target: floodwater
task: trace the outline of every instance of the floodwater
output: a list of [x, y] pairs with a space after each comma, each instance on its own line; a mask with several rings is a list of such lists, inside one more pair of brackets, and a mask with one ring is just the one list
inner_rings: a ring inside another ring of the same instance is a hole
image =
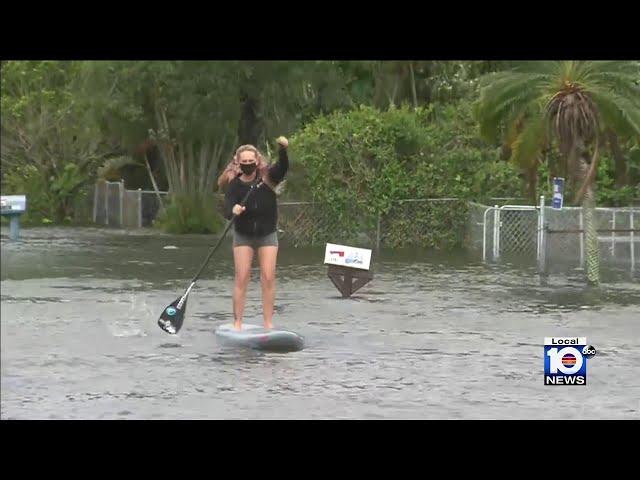
[[[349, 299], [342, 299], [327, 276], [323, 248], [295, 249], [283, 243], [278, 264], [275, 326], [300, 332], [308, 343], [303, 351], [281, 355], [225, 348], [216, 343], [214, 327], [231, 320], [231, 293], [233, 270], [228, 240], [216, 253], [190, 297], [184, 327], [176, 337], [164, 333], [155, 323], [163, 308], [184, 291], [215, 239], [203, 236], [179, 236], [97, 229], [57, 228], [23, 229], [21, 242], [10, 242], [3, 226], [1, 249], [1, 419], [640, 419], [640, 282], [626, 273], [609, 273], [600, 289], [584, 288], [579, 273], [551, 277], [543, 284], [533, 269], [505, 265], [488, 267], [466, 253], [451, 254], [383, 252], [373, 257], [374, 280]], [[543, 386], [543, 339], [552, 336], [582, 336], [597, 349], [597, 355], [588, 361], [587, 386]], [[248, 297], [245, 321], [261, 323], [260, 289], [255, 268]]]

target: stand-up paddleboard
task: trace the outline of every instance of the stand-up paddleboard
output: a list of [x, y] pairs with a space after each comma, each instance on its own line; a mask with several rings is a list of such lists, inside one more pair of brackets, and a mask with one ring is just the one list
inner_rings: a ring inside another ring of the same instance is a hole
[[215, 333], [217, 338], [224, 344], [250, 348], [254, 349], [279, 352], [286, 352], [302, 350], [304, 347], [304, 338], [295, 332], [273, 329], [268, 330], [258, 325], [247, 324], [243, 323], [241, 330], [236, 330], [232, 324], [225, 324], [218, 327]]

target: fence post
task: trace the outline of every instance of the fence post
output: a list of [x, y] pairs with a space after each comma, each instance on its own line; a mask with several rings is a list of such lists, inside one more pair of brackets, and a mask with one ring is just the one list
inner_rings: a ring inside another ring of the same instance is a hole
[[[615, 232], [611, 232], [611, 256], [614, 257], [615, 255]], [[612, 219], [611, 224], [612, 222], [612, 229], [613, 231], [616, 227], [616, 212], [617, 211], [613, 210], [612, 215]]]
[[119, 204], [120, 210], [120, 226], [121, 228], [125, 228], [123, 216], [124, 202], [124, 181], [122, 178], [119, 184], [119, 188], [120, 206]]
[[105, 181], [105, 213], [106, 225], [108, 226], [110, 225], [109, 220], [109, 198], [110, 194], [109, 183], [108, 181]]
[[584, 227], [583, 212], [582, 208], [580, 208], [579, 213], [579, 227], [581, 231], [579, 235], [580, 243], [580, 268], [584, 268]]
[[537, 244], [536, 259], [539, 267], [540, 266], [541, 250], [541, 246], [542, 238], [541, 233], [543, 226], [542, 218], [543, 212], [543, 205], [539, 204], [538, 214], [537, 221]]
[[630, 243], [631, 251], [630, 249], [631, 261], [631, 271], [634, 272], [635, 268], [635, 261], [634, 238], [634, 214], [633, 210], [631, 210], [630, 215], [630, 230], [631, 228], [630, 237]]
[[138, 190], [138, 228], [142, 228], [142, 191], [140, 187]]
[[485, 210], [485, 211], [483, 215], [483, 262], [486, 262], [486, 239], [487, 219], [487, 213], [491, 210], [491, 206]]
[[494, 261], [499, 258], [499, 233], [500, 227], [499, 223], [500, 219], [500, 213], [497, 203], [494, 207], [494, 228], [493, 249]]
[[97, 210], [98, 190], [98, 185], [97, 181], [94, 185], [94, 196], [93, 215], [93, 222], [95, 225], [97, 218]]
[[538, 221], [538, 241], [537, 252], [538, 268], [540, 273], [546, 273], [546, 258], [547, 254], [546, 247], [545, 222], [545, 199], [544, 195], [540, 195], [540, 199]]

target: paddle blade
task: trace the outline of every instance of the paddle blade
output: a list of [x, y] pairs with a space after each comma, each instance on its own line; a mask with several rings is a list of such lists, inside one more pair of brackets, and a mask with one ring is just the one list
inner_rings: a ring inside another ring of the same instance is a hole
[[186, 297], [180, 308], [177, 307], [182, 297], [179, 297], [164, 309], [158, 321], [158, 325], [166, 332], [170, 334], [176, 334], [181, 328], [183, 323], [187, 305], [187, 299]]

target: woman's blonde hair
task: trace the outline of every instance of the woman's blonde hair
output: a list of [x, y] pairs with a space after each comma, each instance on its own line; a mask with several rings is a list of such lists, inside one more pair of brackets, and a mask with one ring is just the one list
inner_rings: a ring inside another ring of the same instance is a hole
[[232, 160], [233, 164], [239, 165], [239, 158], [241, 153], [246, 151], [250, 151], [254, 153], [256, 157], [258, 169], [262, 174], [267, 169], [269, 165], [264, 156], [255, 146], [248, 144], [238, 147]]
[[281, 194], [284, 188], [285, 181], [275, 186], [268, 176], [268, 171], [270, 164], [262, 153], [253, 145], [249, 144], [245, 144], [238, 147], [228, 167], [236, 174], [240, 174], [240, 164], [239, 160], [241, 152], [249, 151], [253, 152], [255, 155], [257, 163], [257, 171], [264, 180], [267, 185], [275, 191], [277, 195]]

